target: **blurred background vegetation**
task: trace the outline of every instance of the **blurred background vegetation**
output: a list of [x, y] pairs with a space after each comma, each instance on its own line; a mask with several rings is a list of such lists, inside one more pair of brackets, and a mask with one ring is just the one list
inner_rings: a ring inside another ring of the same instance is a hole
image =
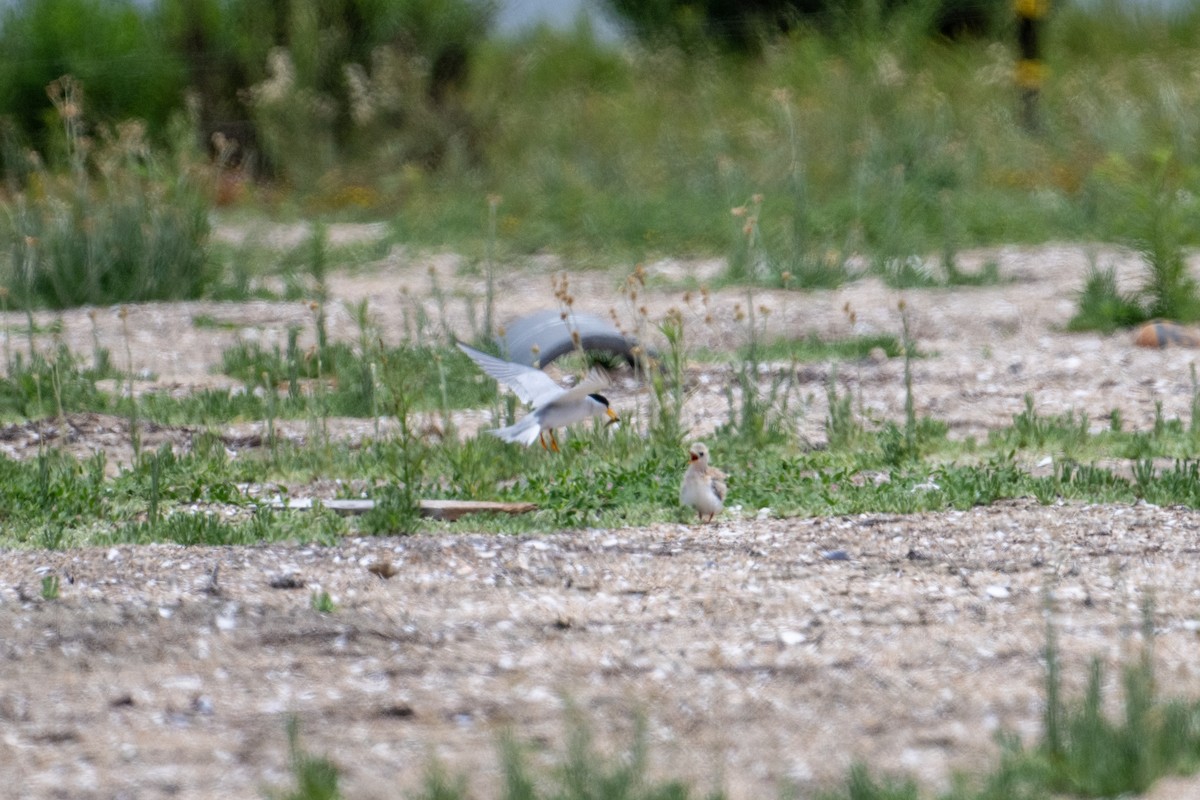
[[[496, 4], [482, 0], [10, 0], [0, 13], [0, 100], [6, 278], [29, 302], [55, 305], [202, 294], [220, 278], [207, 266], [190, 267], [191, 281], [114, 277], [158, 271], [164, 252], [204, 251], [212, 215], [388, 220], [396, 240], [423, 246], [451, 246], [473, 258], [490, 248], [504, 259], [550, 250], [580, 266], [628, 263], [658, 256], [725, 255], [732, 278], [798, 286], [831, 285], [845, 278], [852, 256], [899, 280], [913, 277], [912, 264], [938, 253], [948, 271], [959, 248], [990, 243], [1082, 239], [1129, 243], [1178, 274], [1181, 248], [1195, 244], [1200, 120], [1200, 8], [1186, 2], [1152, 7], [1136, 0], [1050, 0], [1042, 34], [1047, 71], [1035, 134], [1023, 127], [1014, 76], [1017, 60], [1015, 13], [1007, 0], [588, 0], [620, 33], [600, 35], [586, 18], [567, 30], [538, 27], [498, 35]], [[153, 218], [157, 237], [138, 235], [136, 223], [166, 202], [181, 212]], [[1155, 299], [1118, 298], [1127, 312], [1172, 310]], [[66, 258], [76, 259], [65, 280], [38, 278]]]

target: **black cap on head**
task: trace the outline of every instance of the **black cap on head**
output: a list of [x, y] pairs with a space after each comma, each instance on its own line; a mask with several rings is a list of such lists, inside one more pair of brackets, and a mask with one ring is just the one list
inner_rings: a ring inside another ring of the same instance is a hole
[[592, 393], [587, 396], [607, 408], [610, 404], [606, 397], [598, 393]]

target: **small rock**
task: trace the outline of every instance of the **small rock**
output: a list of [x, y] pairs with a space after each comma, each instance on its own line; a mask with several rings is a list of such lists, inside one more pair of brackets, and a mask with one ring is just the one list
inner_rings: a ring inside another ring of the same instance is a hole
[[803, 633], [796, 631], [786, 630], [779, 633], [779, 639], [782, 644], [786, 646], [793, 646], [803, 643], [807, 637]]

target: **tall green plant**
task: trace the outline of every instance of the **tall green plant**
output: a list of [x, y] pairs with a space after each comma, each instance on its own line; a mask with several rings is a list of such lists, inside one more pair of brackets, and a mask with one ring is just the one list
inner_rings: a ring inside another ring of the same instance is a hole
[[[65, 174], [40, 165], [26, 187], [0, 201], [8, 221], [4, 229], [10, 254], [3, 278], [17, 292], [23, 304], [58, 307], [152, 300], [184, 299], [199, 296], [216, 278], [206, 249], [210, 226], [204, 174], [188, 146], [179, 143], [174, 151], [165, 153], [150, 145], [143, 124], [132, 122], [109, 128], [102, 125], [96, 138], [86, 136], [83, 89], [76, 79], [66, 75], [50, 84], [49, 91], [66, 141]], [[177, 142], [186, 141], [186, 125], [180, 120]]]
[[[0, 52], [4, 52], [4, 68], [0, 70], [0, 108], [11, 120], [17, 137], [57, 159], [66, 145], [58, 121], [44, 114], [47, 84], [65, 74], [72, 74], [89, 89], [89, 104], [99, 120], [138, 118], [147, 124], [154, 139], [165, 137], [170, 117], [181, 109], [181, 101], [186, 85], [183, 63], [178, 52], [171, 48], [147, 3], [131, 0], [40, 0], [4, 3], [0, 15]], [[7, 171], [21, 166], [10, 159], [14, 153], [3, 153], [1, 165]]]

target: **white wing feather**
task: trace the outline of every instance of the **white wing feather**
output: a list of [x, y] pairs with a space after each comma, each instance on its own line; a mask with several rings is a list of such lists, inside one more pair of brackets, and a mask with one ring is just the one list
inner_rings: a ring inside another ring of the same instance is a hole
[[525, 403], [535, 408], [542, 407], [563, 395], [566, 391], [541, 370], [515, 363], [502, 360], [473, 349], [460, 342], [457, 346], [476, 363], [482, 371], [509, 388]]

